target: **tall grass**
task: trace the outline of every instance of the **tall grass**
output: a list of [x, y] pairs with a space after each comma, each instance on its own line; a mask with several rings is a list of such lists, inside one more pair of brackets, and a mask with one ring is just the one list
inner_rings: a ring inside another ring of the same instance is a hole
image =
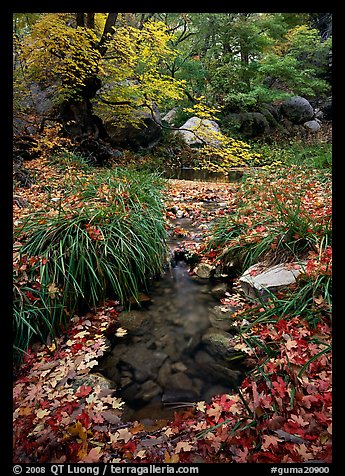
[[53, 214], [44, 209], [29, 217], [17, 231], [17, 235], [24, 238], [20, 251], [22, 259], [37, 257], [37, 262], [26, 270], [26, 285], [29, 291], [29, 300], [25, 289], [16, 282], [14, 309], [15, 347], [23, 352], [34, 335], [43, 339], [66, 327], [70, 316], [76, 311], [87, 308], [95, 308], [107, 297], [112, 296], [124, 303], [131, 297], [136, 298], [147, 282], [148, 278], [159, 274], [166, 260], [166, 232], [163, 211], [164, 182], [155, 175], [117, 169], [97, 172], [83, 181], [73, 181], [74, 205], [62, 205]]

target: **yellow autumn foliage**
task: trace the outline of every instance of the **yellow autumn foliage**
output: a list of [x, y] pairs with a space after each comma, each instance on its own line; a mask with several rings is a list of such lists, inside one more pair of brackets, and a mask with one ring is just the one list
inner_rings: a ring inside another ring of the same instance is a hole
[[130, 116], [134, 109], [149, 109], [154, 102], [158, 107], [171, 100], [179, 100], [182, 96], [184, 82], [162, 73], [161, 65], [175, 54], [168, 44], [171, 37], [163, 22], [147, 21], [142, 29], [135, 28], [124, 22], [120, 14], [120, 20], [115, 26], [114, 33], [110, 35], [104, 44], [107, 53], [103, 55], [98, 47], [107, 14], [95, 14], [95, 29], [76, 27], [73, 23], [73, 13], [48, 13], [40, 16], [32, 28], [31, 32], [17, 45], [16, 60], [22, 66], [16, 69], [15, 80], [18, 84], [36, 82], [42, 86], [54, 88], [54, 99], [57, 104], [70, 99], [76, 100], [83, 99], [83, 88], [90, 79], [98, 78], [103, 86], [92, 99], [95, 112], [106, 118], [116, 116], [119, 122], [123, 122], [124, 116]]

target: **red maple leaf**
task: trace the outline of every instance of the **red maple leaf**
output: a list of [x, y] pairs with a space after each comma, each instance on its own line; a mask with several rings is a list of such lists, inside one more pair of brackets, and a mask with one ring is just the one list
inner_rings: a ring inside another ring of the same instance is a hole
[[80, 421], [85, 428], [88, 428], [90, 425], [90, 418], [88, 414], [88, 413], [84, 412], [86, 411], [84, 409], [81, 414], [76, 417], [76, 420]]
[[75, 394], [78, 397], [85, 397], [89, 395], [92, 390], [92, 387], [90, 386], [85, 386], [83, 385], [79, 387]]
[[279, 375], [276, 382], [272, 382], [273, 387], [275, 391], [276, 394], [277, 392], [279, 396], [283, 398], [285, 395], [287, 391], [287, 388], [286, 383]]

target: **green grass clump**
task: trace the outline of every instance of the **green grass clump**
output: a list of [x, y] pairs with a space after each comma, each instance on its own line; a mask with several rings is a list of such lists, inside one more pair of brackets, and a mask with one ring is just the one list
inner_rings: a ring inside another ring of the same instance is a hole
[[145, 286], [149, 278], [159, 274], [166, 261], [166, 232], [163, 211], [164, 182], [155, 175], [129, 170], [116, 169], [98, 172], [79, 182], [73, 181], [73, 199], [67, 204], [62, 203], [53, 213], [47, 209], [43, 209], [28, 218], [17, 231], [23, 244], [19, 249], [20, 259], [16, 269], [14, 309], [15, 348], [24, 352], [33, 335], [43, 339], [65, 328], [71, 315], [77, 310], [96, 307], [107, 297], [114, 297], [124, 304], [130, 297], [136, 297]]
[[301, 165], [318, 169], [330, 169], [332, 166], [332, 144], [325, 142], [307, 143], [301, 140], [288, 141], [273, 141], [272, 143], [258, 142], [251, 143], [253, 151], [254, 151], [260, 154], [265, 159], [262, 163], [262, 165], [269, 165], [269, 164], [281, 166]]

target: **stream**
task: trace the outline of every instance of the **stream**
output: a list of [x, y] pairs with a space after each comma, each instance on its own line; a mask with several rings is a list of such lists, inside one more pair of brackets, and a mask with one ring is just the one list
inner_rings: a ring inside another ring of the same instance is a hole
[[[153, 281], [147, 295], [143, 295], [141, 306], [132, 306], [130, 310], [121, 312], [118, 318], [119, 326], [127, 330], [127, 334], [122, 337], [114, 337], [111, 352], [100, 362], [99, 371], [114, 383], [118, 390], [118, 394], [125, 402], [123, 421], [168, 420], [176, 409], [185, 408], [199, 401], [210, 402], [214, 395], [231, 392], [240, 382], [243, 377], [243, 370], [237, 360], [230, 360], [234, 353], [230, 343], [233, 333], [230, 318], [235, 309], [224, 311], [219, 300], [226, 292], [231, 290], [231, 282], [225, 277], [201, 278], [189, 272], [190, 266], [188, 255], [183, 251], [186, 238], [191, 242], [201, 241], [202, 232], [192, 220], [177, 211], [174, 226], [183, 229], [186, 235], [171, 234], [168, 244], [170, 250], [171, 262], [159, 279]], [[198, 206], [208, 211], [219, 208], [218, 201], [200, 201]]]

